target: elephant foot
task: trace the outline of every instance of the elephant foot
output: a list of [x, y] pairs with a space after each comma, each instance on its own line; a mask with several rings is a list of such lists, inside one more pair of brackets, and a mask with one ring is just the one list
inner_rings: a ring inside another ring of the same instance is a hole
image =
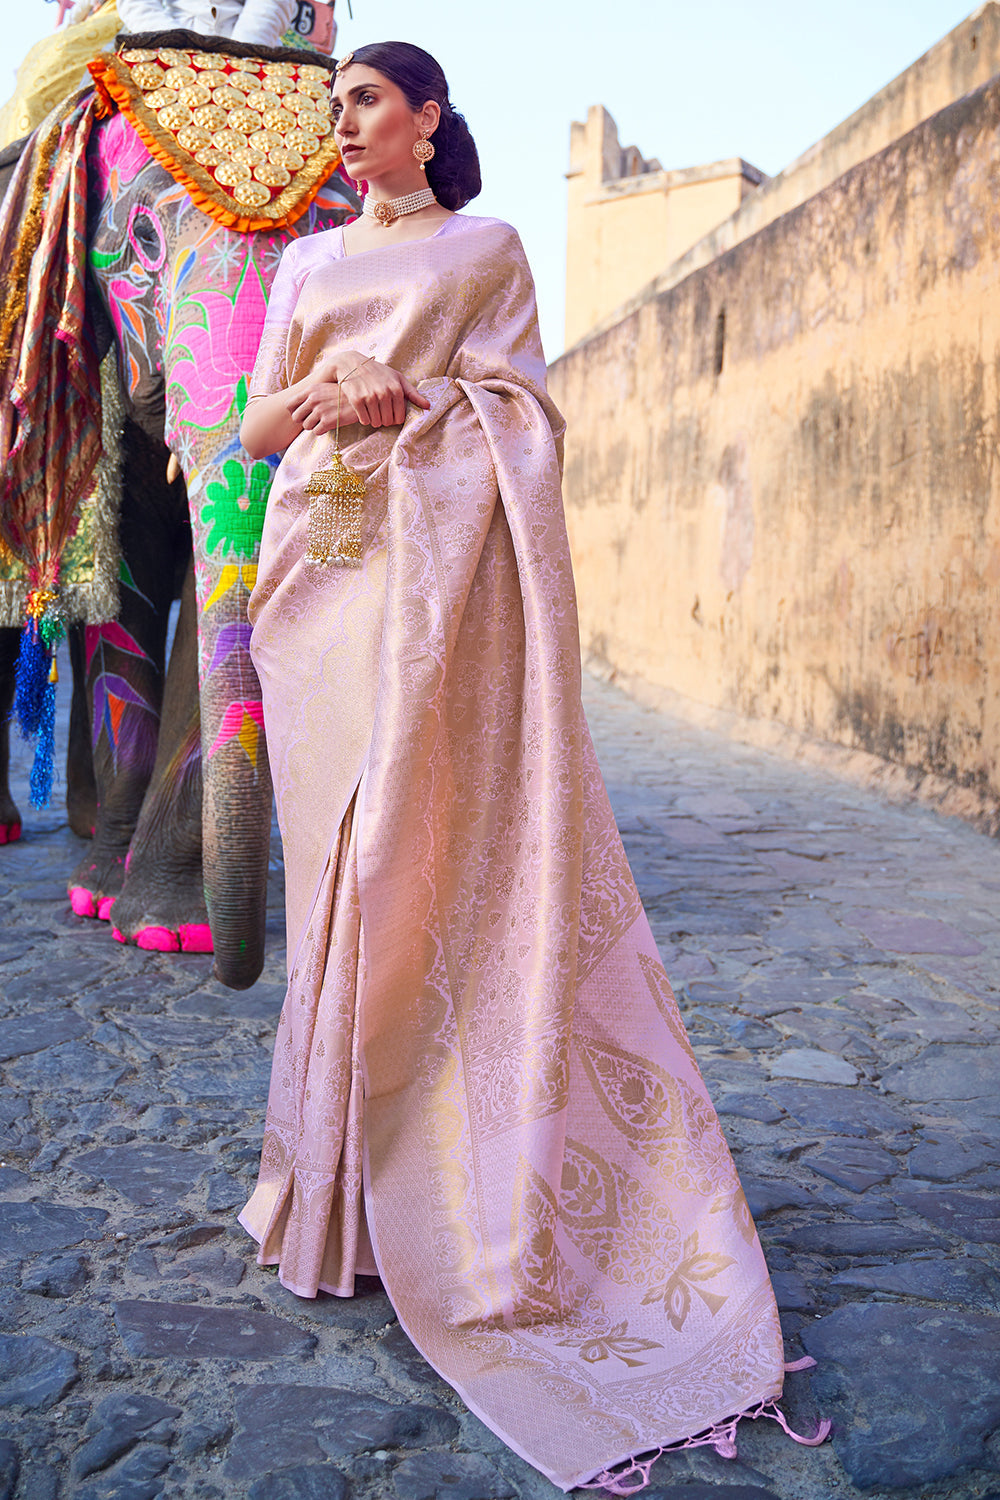
[[0, 797], [0, 845], [15, 842], [21, 838], [22, 824], [21, 816], [9, 793], [5, 791]]
[[96, 918], [98, 914], [98, 907], [97, 900], [93, 893], [82, 886], [69, 885], [68, 892], [71, 908], [78, 917]]
[[110, 854], [96, 859], [91, 855], [86, 856], [78, 865], [69, 882], [68, 891], [71, 908], [77, 916], [108, 921], [123, 884], [126, 866], [126, 856]]
[[114, 906], [112, 923], [114, 940], [150, 951], [162, 952], [211, 953], [214, 949], [204, 898], [203, 879], [199, 860], [196, 867], [181, 870], [176, 863], [160, 860], [153, 862], [137, 855], [130, 860], [122, 892]]
[[207, 923], [181, 923], [176, 931], [162, 926], [151, 926], [139, 929], [128, 938], [118, 927], [113, 928], [113, 939], [124, 944], [132, 944], [144, 950], [166, 952], [209, 953], [214, 951], [210, 928]]
[[113, 907], [117, 898], [112, 896], [99, 897], [83, 886], [69, 886], [68, 891], [71, 907], [76, 915], [106, 921], [110, 920]]
[[80, 807], [67, 801], [68, 820], [71, 831], [77, 836], [88, 840], [94, 838], [96, 823], [96, 810], [94, 806]]

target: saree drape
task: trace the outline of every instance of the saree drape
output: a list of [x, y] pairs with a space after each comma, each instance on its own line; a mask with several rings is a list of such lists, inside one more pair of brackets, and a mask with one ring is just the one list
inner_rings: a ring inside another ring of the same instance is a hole
[[251, 618], [286, 863], [289, 987], [278, 1030], [260, 1179], [241, 1220], [293, 1292], [349, 1295], [370, 1239], [384, 1284], [411, 1340], [497, 1434], [565, 1490], [632, 1455], [686, 1439], [777, 1398], [784, 1378], [781, 1333], [762, 1252], [720, 1126], [701, 1079], [618, 836], [582, 711], [575, 599], [560, 491], [560, 418], [547, 397], [531, 280], [516, 232], [496, 221], [457, 217], [431, 238], [344, 258], [339, 230], [290, 245], [280, 268], [252, 389], [264, 393], [300, 379], [331, 349], [356, 349], [406, 372], [433, 403], [390, 431], [347, 430], [343, 459], [367, 478], [362, 566], [333, 568], [306, 561], [307, 475], [328, 465], [332, 439], [303, 433], [285, 453], [271, 494]]

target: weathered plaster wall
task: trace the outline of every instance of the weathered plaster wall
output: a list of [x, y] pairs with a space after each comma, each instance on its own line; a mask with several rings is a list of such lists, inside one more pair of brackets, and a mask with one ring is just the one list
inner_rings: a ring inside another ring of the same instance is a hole
[[961, 783], [986, 803], [1000, 799], [1000, 502], [997, 439], [1000, 374], [1000, 80], [950, 107], [795, 210], [555, 362], [552, 388], [568, 419], [566, 493], [585, 648], [620, 671], [722, 709], [759, 717]]
[[664, 171], [656, 159], [647, 161], [635, 147], [621, 148], [615, 122], [602, 105], [590, 107], [586, 122], [574, 122], [571, 127], [571, 161], [568, 182], [566, 344], [571, 345], [703, 236], [733, 213], [747, 192], [755, 190], [763, 175], [739, 158], [676, 171]]
[[[1000, 71], [1000, 4], [989, 0], [838, 126], [775, 176], [765, 180], [756, 191], [744, 195], [727, 218], [684, 249], [669, 265], [665, 261], [651, 273], [650, 281], [627, 295], [638, 301], [653, 292], [666, 290], [812, 197], [859, 163], [877, 153], [951, 103], [986, 83]], [[585, 324], [570, 308], [571, 285], [567, 286], [567, 322], [578, 334], [608, 326], [632, 308], [626, 297]]]

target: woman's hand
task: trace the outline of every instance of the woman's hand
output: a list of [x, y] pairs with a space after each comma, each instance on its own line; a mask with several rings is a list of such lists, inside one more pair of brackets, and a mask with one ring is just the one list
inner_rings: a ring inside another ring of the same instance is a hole
[[241, 442], [251, 457], [260, 458], [285, 449], [303, 429], [320, 434], [336, 429], [339, 390], [341, 427], [356, 423], [374, 428], [403, 424], [407, 401], [425, 411], [431, 404], [403, 374], [356, 351], [346, 351], [328, 358], [310, 374], [286, 390], [250, 400], [245, 410], [241, 428]]
[[354, 422], [374, 428], [401, 425], [405, 419], [407, 402], [427, 410], [431, 403], [401, 372], [373, 360], [360, 357], [343, 373], [340, 368], [346, 361], [341, 358], [330, 372], [334, 378], [323, 381], [304, 394], [290, 410], [291, 418], [304, 429], [317, 433], [332, 431], [336, 427], [338, 400], [340, 405], [340, 422], [342, 426]]
[[302, 394], [297, 396], [288, 408], [290, 418], [300, 430], [322, 433], [334, 430], [337, 424], [339, 399], [339, 421], [342, 428], [359, 420], [346, 394], [341, 394], [341, 386], [335, 380], [318, 383]]

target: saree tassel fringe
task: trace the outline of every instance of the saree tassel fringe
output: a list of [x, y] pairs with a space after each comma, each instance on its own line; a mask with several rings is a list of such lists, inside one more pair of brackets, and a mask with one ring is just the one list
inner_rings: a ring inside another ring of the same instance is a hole
[[[776, 1401], [765, 1401], [679, 1443], [667, 1445], [636, 1456], [620, 1467], [606, 1469], [579, 1488], [597, 1490], [613, 1496], [633, 1496], [650, 1485], [652, 1466], [663, 1454], [706, 1446], [712, 1447], [722, 1458], [733, 1459], [737, 1457], [736, 1433], [740, 1421], [766, 1418], [776, 1421], [788, 1437], [804, 1446], [819, 1446], [828, 1438], [832, 1425], [829, 1419], [819, 1420], [814, 1435], [807, 1437], [793, 1431]], [[786, 1373], [796, 1372], [815, 1367], [816, 1361], [810, 1355], [784, 1365]]]
[[39, 811], [50, 804], [54, 772], [55, 724], [55, 703], [58, 672], [55, 653], [66, 632], [58, 595], [49, 590], [36, 589], [29, 594], [27, 608], [28, 617], [22, 633], [16, 671], [13, 716], [23, 740], [36, 739], [35, 754], [29, 780], [30, 804]]

